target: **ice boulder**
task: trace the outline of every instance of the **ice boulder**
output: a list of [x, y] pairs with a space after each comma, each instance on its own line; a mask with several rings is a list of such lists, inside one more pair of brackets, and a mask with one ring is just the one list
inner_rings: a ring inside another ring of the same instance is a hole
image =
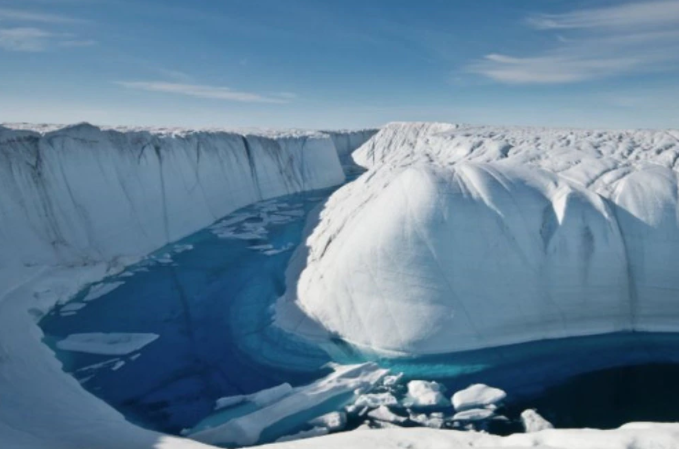
[[407, 394], [403, 401], [403, 406], [413, 408], [440, 407], [450, 406], [450, 403], [447, 398], [443, 395], [444, 387], [438, 383], [419, 380], [409, 381], [407, 388]]
[[506, 398], [506, 393], [501, 389], [490, 387], [484, 384], [475, 384], [463, 390], [456, 392], [452, 398], [452, 403], [456, 411], [464, 411], [470, 409], [487, 407], [496, 405]]
[[536, 432], [547, 429], [554, 429], [553, 425], [539, 414], [536, 410], [528, 409], [521, 413], [521, 420], [525, 430], [527, 433]]

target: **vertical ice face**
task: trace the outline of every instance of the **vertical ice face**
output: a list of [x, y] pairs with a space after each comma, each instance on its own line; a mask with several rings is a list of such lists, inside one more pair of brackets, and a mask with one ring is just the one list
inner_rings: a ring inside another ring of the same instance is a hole
[[677, 224], [677, 176], [673, 166], [679, 155], [679, 139], [671, 134], [651, 131], [611, 133], [588, 131], [473, 128], [441, 124], [396, 124], [387, 127], [352, 156], [370, 171], [332, 196], [308, 242], [306, 267], [279, 310], [294, 304], [319, 326], [353, 344], [379, 350], [419, 354], [451, 352], [542, 339], [633, 330], [677, 330], [679, 230]]
[[256, 201], [290, 193], [327, 187], [343, 182], [344, 176], [332, 140], [326, 134], [297, 132], [239, 134], [226, 132], [164, 132], [103, 130], [89, 125], [78, 125], [43, 133], [0, 128], [0, 245], [3, 249], [0, 259], [0, 267], [10, 264], [77, 264], [141, 255], [208, 225], [233, 210]]

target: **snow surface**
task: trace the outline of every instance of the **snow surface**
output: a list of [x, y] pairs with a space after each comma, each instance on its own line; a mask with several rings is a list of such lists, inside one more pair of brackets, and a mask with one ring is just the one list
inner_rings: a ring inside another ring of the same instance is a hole
[[602, 131], [479, 127], [424, 123], [390, 124], [353, 154], [354, 161], [369, 170], [359, 178], [336, 192], [330, 199], [304, 249], [305, 262], [293, 264], [289, 279], [300, 279], [278, 304], [278, 324], [287, 330], [316, 339], [339, 337], [366, 349], [412, 355], [454, 352], [544, 339], [637, 330], [677, 332], [679, 328], [676, 300], [679, 289], [679, 218], [678, 197], [679, 131]]
[[62, 340], [57, 343], [57, 347], [62, 350], [104, 355], [126, 355], [140, 350], [154, 341], [160, 336], [156, 334], [128, 333], [87, 333], [85, 334], [73, 334]]
[[122, 415], [88, 392], [72, 377], [62, 371], [60, 363], [42, 340], [43, 335], [35, 322], [49, 310], [91, 284], [87, 300], [93, 300], [121, 285], [116, 283], [97, 283], [172, 241], [203, 228], [236, 209], [265, 198], [341, 184], [345, 177], [332, 139], [325, 133], [303, 131], [221, 130], [202, 131], [175, 129], [99, 128], [89, 125], [62, 126], [21, 124], [0, 126], [0, 283], [0, 446], [15, 449], [72, 449], [80, 446], [95, 449], [190, 449], [208, 446], [196, 442], [144, 430], [126, 421]]

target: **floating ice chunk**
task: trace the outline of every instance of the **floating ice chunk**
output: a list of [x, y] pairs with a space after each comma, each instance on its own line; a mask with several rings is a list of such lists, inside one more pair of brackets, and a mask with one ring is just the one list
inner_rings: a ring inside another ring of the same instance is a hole
[[97, 284], [91, 287], [83, 301], [88, 302], [99, 298], [110, 293], [116, 289], [124, 284], [124, 282], [114, 282], [112, 283], [105, 283]]
[[384, 380], [383, 381], [383, 385], [386, 387], [390, 387], [394, 386], [400, 382], [403, 377], [403, 373], [398, 373], [400, 374], [385, 376]]
[[299, 433], [282, 437], [276, 440], [277, 443], [284, 442], [292, 441], [311, 438], [326, 435], [330, 432], [327, 428], [319, 427], [315, 427], [310, 430], [304, 431], [299, 432]]
[[179, 254], [188, 251], [193, 250], [194, 246], [191, 244], [178, 244], [173, 247], [173, 250], [175, 254]]
[[308, 424], [314, 427], [326, 428], [327, 430], [332, 432], [337, 431], [343, 430], [347, 423], [347, 417], [346, 413], [342, 412], [333, 412], [321, 416], [314, 419], [308, 422]]
[[289, 243], [280, 248], [268, 250], [262, 253], [268, 256], [272, 256], [275, 255], [288, 251], [293, 248], [294, 245], [291, 243]]
[[247, 395], [239, 395], [235, 396], [223, 397], [216, 400], [214, 411], [220, 410], [225, 408], [229, 408], [242, 403], [246, 401]]
[[80, 310], [85, 307], [86, 307], [86, 304], [76, 302], [72, 302], [65, 305], [60, 309], [60, 313], [76, 312]]
[[359, 396], [354, 403], [354, 406], [361, 408], [361, 407], [376, 408], [382, 406], [393, 407], [398, 405], [398, 400], [390, 393], [375, 393], [373, 394], [364, 394]]
[[387, 406], [381, 406], [368, 413], [369, 417], [379, 421], [393, 423], [401, 424], [407, 421], [407, 418], [397, 415], [391, 411]]
[[469, 409], [455, 414], [452, 419], [455, 421], [479, 421], [489, 419], [493, 417], [495, 413], [493, 410], [482, 408], [475, 408], [473, 409]]
[[139, 350], [156, 340], [160, 336], [156, 334], [126, 333], [84, 333], [70, 335], [65, 339], [58, 342], [57, 347], [62, 350], [69, 351], [105, 355], [126, 355]]
[[403, 401], [403, 405], [407, 407], [423, 408], [424, 407], [442, 407], [449, 406], [450, 404], [449, 400], [443, 395], [444, 387], [437, 383], [419, 380], [415, 380], [408, 383], [408, 392]]
[[123, 367], [124, 366], [126, 362], [121, 360], [117, 362], [116, 362], [111, 369], [112, 371], [116, 371]]
[[536, 432], [547, 429], [552, 429], [554, 428], [552, 424], [541, 416], [537, 411], [532, 409], [528, 409], [521, 413], [521, 420], [523, 424], [524, 428], [527, 433]]
[[485, 407], [497, 404], [506, 398], [506, 394], [503, 390], [491, 387], [484, 384], [475, 384], [454, 394], [452, 398], [452, 403], [456, 411], [462, 411], [470, 409]]

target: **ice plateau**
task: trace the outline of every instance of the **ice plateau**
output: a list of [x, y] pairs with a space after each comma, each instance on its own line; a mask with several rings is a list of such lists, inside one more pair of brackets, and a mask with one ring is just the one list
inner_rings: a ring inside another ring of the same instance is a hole
[[[290, 270], [304, 268], [298, 283], [278, 305], [280, 316], [296, 320], [279, 319], [281, 326], [309, 337], [335, 336], [370, 350], [408, 354], [446, 353], [543, 339], [628, 331], [677, 331], [679, 244], [678, 176], [679, 131], [595, 131], [478, 127], [425, 123], [398, 123], [389, 125], [352, 155], [355, 162], [369, 171], [332, 195], [307, 243], [305, 263], [292, 265]], [[313, 326], [285, 308], [299, 308]]]

